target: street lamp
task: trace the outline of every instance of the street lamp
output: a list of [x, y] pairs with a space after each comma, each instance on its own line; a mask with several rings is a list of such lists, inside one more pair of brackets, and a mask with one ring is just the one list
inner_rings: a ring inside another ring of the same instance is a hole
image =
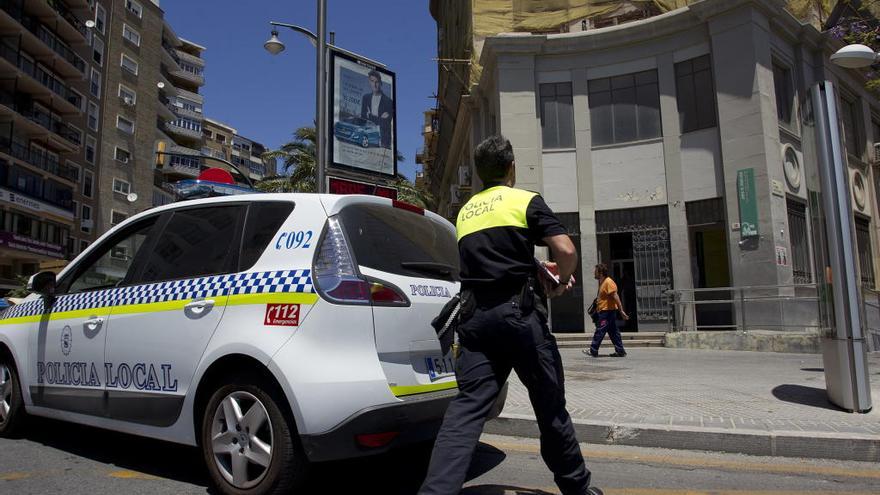
[[[327, 55], [326, 30], [326, 0], [317, 0], [317, 17], [318, 31], [317, 35], [307, 29], [291, 24], [276, 22], [269, 22], [273, 26], [286, 27], [305, 35], [316, 48], [316, 145], [316, 189], [317, 193], [323, 193], [325, 188], [325, 163], [326, 157], [327, 103], [326, 68]], [[279, 38], [277, 30], [273, 29], [270, 39], [264, 43], [264, 47], [271, 55], [277, 55], [286, 48]]]
[[870, 47], [860, 44], [850, 44], [840, 49], [829, 57], [831, 61], [840, 67], [854, 69], [867, 67], [877, 62], [878, 55]]

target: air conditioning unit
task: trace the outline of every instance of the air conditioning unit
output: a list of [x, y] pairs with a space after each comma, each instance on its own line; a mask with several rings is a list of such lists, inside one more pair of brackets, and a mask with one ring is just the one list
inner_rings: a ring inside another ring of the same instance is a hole
[[135, 101], [132, 97], [128, 96], [124, 96], [123, 99], [123, 103], [127, 106], [133, 106], [135, 105]]
[[873, 144], [874, 156], [874, 161], [876, 162], [880, 162], [880, 143], [875, 143]]

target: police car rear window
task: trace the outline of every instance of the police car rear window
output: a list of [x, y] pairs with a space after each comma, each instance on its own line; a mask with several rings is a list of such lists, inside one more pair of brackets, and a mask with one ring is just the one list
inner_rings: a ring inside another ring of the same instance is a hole
[[420, 214], [404, 210], [378, 205], [351, 205], [340, 212], [341, 222], [359, 265], [390, 273], [414, 277], [450, 280], [457, 280], [459, 273], [459, 263], [457, 243], [454, 234], [436, 222]]
[[250, 204], [248, 211], [242, 243], [242, 248], [240, 262], [240, 271], [247, 270], [255, 264], [281, 226], [293, 210], [294, 204], [290, 202], [255, 202]]

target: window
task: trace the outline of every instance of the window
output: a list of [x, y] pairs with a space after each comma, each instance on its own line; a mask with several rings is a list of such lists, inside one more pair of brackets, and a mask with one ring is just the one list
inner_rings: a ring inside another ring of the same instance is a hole
[[123, 24], [123, 38], [137, 46], [141, 45], [140, 44], [140, 37], [139, 33], [125, 24]]
[[105, 34], [106, 18], [106, 11], [100, 4], [96, 5], [96, 10], [95, 27], [101, 34]]
[[126, 0], [125, 4], [127, 10], [138, 18], [142, 18], [143, 9], [140, 4], [132, 0]]
[[128, 215], [122, 212], [115, 210], [111, 210], [111, 225], [115, 225], [114, 226], [123, 222], [128, 218]]
[[172, 156], [170, 160], [170, 165], [173, 167], [179, 167], [192, 168], [197, 171], [201, 168], [202, 159], [196, 155], [192, 155], [192, 157], [180, 156]]
[[[458, 276], [459, 260], [456, 249], [456, 238], [440, 225], [424, 216], [398, 209], [371, 205], [359, 205], [355, 207], [344, 208], [340, 215], [347, 239], [351, 244], [356, 260], [360, 265], [386, 272], [413, 277], [434, 277], [452, 280]], [[428, 273], [417, 268], [407, 268], [402, 266], [400, 262], [409, 260], [449, 266], [450, 270], [445, 276], [434, 271]]]
[[91, 206], [82, 203], [81, 208], [81, 213], [80, 217], [81, 231], [85, 233], [90, 233], [92, 229]]
[[90, 101], [88, 104], [88, 126], [91, 130], [96, 131], [98, 130], [99, 120], [99, 110], [98, 106], [94, 103]]
[[201, 122], [184, 118], [179, 118], [171, 123], [178, 127], [201, 133], [202, 126]]
[[87, 162], [91, 164], [95, 164], [96, 158], [96, 141], [94, 137], [90, 136], [86, 136], [85, 154], [85, 158]]
[[237, 238], [236, 233], [240, 231], [244, 207], [236, 205], [181, 210], [175, 211], [153, 249], [149, 260], [145, 265], [140, 282], [146, 283], [156, 281], [181, 279], [232, 272], [235, 265], [237, 250], [236, 243], [230, 241]]
[[[66, 163], [69, 168], [71, 172], [71, 180], [76, 183], [79, 183], [81, 176], [81, 167], [77, 164], [69, 160], [68, 159]], [[75, 207], [73, 211], [76, 211]]]
[[91, 71], [90, 88], [90, 93], [97, 98], [101, 98], [101, 73], [92, 67]]
[[656, 69], [637, 73], [589, 81], [589, 104], [591, 115], [591, 128], [594, 146], [598, 146], [661, 137], [659, 95]]
[[809, 253], [809, 240], [807, 230], [806, 205], [798, 200], [787, 199], [787, 213], [789, 225], [789, 235], [791, 246], [791, 255], [790, 257], [793, 269], [793, 280], [795, 284], [808, 284], [812, 282]]
[[118, 91], [118, 96], [122, 99], [124, 104], [131, 106], [136, 105], [137, 95], [135, 91], [121, 84], [120, 83]]
[[129, 151], [118, 147], [115, 147], [115, 159], [123, 163], [127, 163], [131, 160], [131, 155]]
[[873, 290], [875, 286], [874, 271], [870, 235], [870, 223], [869, 219], [859, 216], [855, 216], [855, 224], [856, 236], [862, 287]]
[[243, 242], [239, 267], [240, 271], [246, 270], [252, 267], [257, 261], [275, 235], [278, 230], [293, 210], [293, 204], [288, 202], [256, 202], [249, 205], [243, 238]]
[[775, 62], [773, 64], [773, 72], [777, 111], [777, 115], [779, 122], [785, 126], [790, 126], [792, 123], [794, 96], [792, 85], [791, 70]]
[[80, 240], [80, 253], [84, 252], [89, 247], [90, 243], [89, 241], [85, 240]]
[[122, 179], [114, 178], [112, 186], [114, 192], [126, 195], [130, 193], [130, 183]]
[[213, 138], [213, 134], [212, 131], [205, 129], [204, 130], [204, 134], [207, 139], [211, 139]]
[[103, 64], [104, 44], [102, 40], [98, 37], [94, 37], [93, 42], [93, 60], [97, 65], [102, 66]]
[[82, 194], [84, 197], [91, 198], [93, 197], [93, 183], [94, 177], [93, 173], [89, 170], [85, 170], [83, 176], [83, 183]]
[[861, 158], [863, 145], [862, 146], [859, 119], [860, 113], [857, 108], [855, 99], [851, 99], [841, 95], [840, 102], [840, 107], [841, 119], [844, 133], [845, 145], [847, 152]]
[[129, 134], [134, 134], [134, 122], [124, 117], [117, 115], [117, 128]]
[[85, 111], [85, 98], [79, 92], [72, 88], [68, 87], [68, 93], [67, 100], [81, 111]]
[[681, 132], [685, 133], [717, 126], [716, 112], [715, 93], [711, 69], [711, 61], [709, 55], [705, 55], [675, 64], [677, 107], [678, 105]]
[[226, 139], [226, 136], [221, 134], [216, 134], [216, 141], [221, 143], [225, 143]]
[[540, 114], [542, 130], [543, 149], [566, 148], [574, 148], [574, 122], [572, 102], [572, 84], [569, 82], [559, 83], [540, 84], [539, 88], [540, 104]]
[[121, 67], [134, 75], [138, 75], [138, 63], [133, 59], [124, 54], [121, 54]]
[[116, 287], [125, 281], [133, 264], [135, 257], [145, 242], [158, 217], [154, 216], [133, 224], [99, 245], [97, 249], [73, 269], [70, 277], [61, 281], [59, 285], [61, 293], [74, 293]]

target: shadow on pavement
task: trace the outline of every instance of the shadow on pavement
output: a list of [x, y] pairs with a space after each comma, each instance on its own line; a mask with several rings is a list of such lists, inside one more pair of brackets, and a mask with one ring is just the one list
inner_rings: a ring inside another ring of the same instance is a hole
[[465, 488], [459, 493], [462, 495], [507, 495], [511, 494], [522, 495], [554, 495], [554, 492], [550, 492], [538, 489], [526, 488], [522, 488], [513, 486], [501, 485], [479, 485]]
[[201, 486], [208, 486], [208, 476], [203, 464], [200, 452], [195, 448], [101, 429], [43, 418], [31, 417], [24, 438], [40, 444], [99, 462], [113, 465], [123, 469]]
[[[22, 438], [83, 458], [160, 478], [206, 487], [209, 479], [199, 450], [192, 447], [43, 418], [31, 417], [27, 434]], [[381, 493], [385, 495], [414, 495], [424, 479], [430, 459], [432, 443], [423, 443], [394, 450], [389, 453], [347, 460], [314, 464], [303, 494], [344, 493]], [[489, 445], [480, 443], [477, 448], [467, 479], [474, 479], [498, 466], [506, 457], [503, 452]], [[502, 491], [480, 491], [468, 493], [505, 493]]]
[[792, 384], [784, 384], [776, 387], [772, 390], [772, 394], [778, 399], [787, 402], [836, 411], [844, 411], [827, 400], [827, 393], [825, 389]]

